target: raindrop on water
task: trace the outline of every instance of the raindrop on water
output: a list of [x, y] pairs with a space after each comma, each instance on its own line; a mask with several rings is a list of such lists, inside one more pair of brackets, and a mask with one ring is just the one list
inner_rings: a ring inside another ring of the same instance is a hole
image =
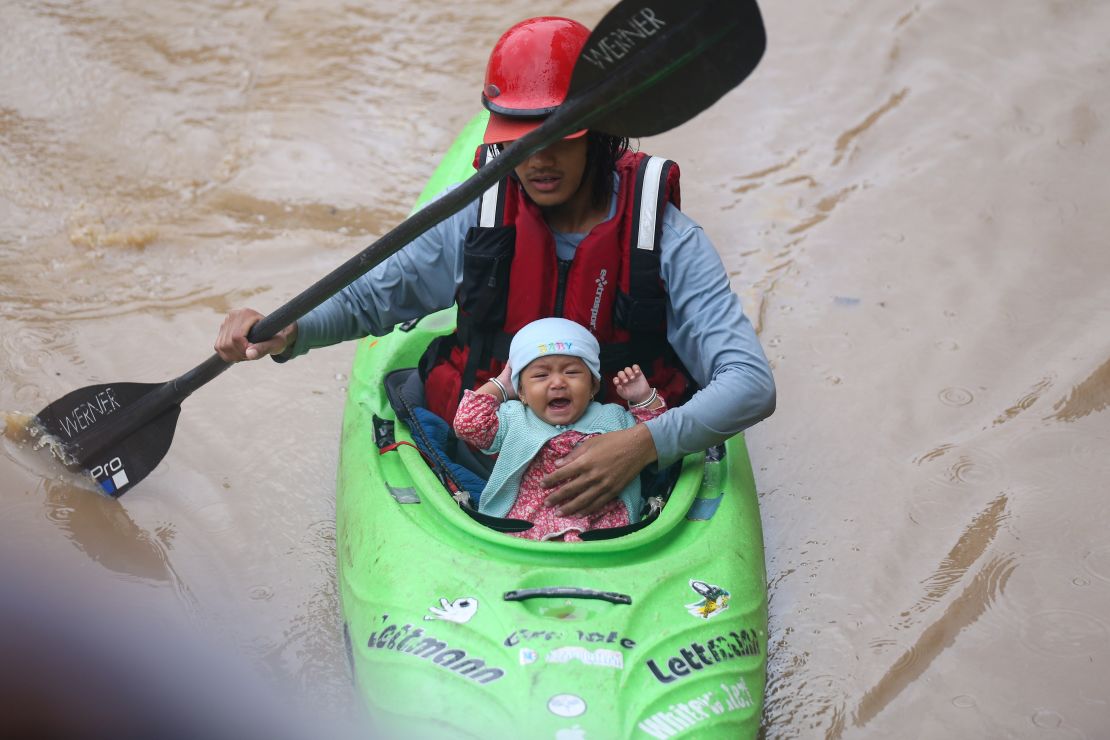
[[957, 407], [966, 405], [972, 402], [974, 398], [973, 394], [967, 389], [956, 387], [950, 387], [942, 390], [938, 395], [939, 399], [946, 405]]
[[1047, 710], [1039, 710], [1032, 715], [1032, 723], [1038, 727], [1051, 729], [1060, 727], [1063, 721], [1062, 716], [1055, 711]]

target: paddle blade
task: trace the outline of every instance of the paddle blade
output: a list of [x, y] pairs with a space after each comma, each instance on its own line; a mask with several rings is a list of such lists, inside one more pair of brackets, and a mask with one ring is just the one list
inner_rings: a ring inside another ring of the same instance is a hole
[[113, 496], [120, 496], [147, 476], [163, 458], [171, 445], [181, 405], [173, 404], [165, 407], [157, 400], [167, 384], [114, 383], [90, 386], [76, 390], [55, 401], [40, 411], [34, 421], [40, 432], [50, 436], [46, 439], [66, 466], [89, 473], [104, 492]]
[[682, 124], [703, 111], [746, 78], [755, 69], [764, 52], [767, 42], [760, 12], [755, 0], [625, 0], [612, 9], [593, 30], [576, 64], [567, 99], [585, 93], [600, 82], [615, 75], [627, 76], [627, 83], [600, 105], [600, 111], [590, 118], [590, 128], [610, 134], [635, 138], [658, 134]]

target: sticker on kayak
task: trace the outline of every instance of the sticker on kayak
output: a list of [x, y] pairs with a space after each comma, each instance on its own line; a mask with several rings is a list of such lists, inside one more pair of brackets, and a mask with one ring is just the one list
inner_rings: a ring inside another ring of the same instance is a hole
[[691, 615], [705, 619], [708, 619], [727, 609], [729, 605], [730, 592], [718, 586], [710, 584], [703, 581], [691, 579], [689, 583], [694, 592], [701, 596], [701, 600], [685, 605]]
[[559, 631], [519, 629], [511, 633], [503, 642], [505, 646], [512, 647], [525, 642], [549, 642], [553, 640], [577, 640], [584, 643], [597, 643], [618, 645], [622, 648], [627, 649], [635, 648], [636, 644], [635, 640], [620, 635], [617, 631], [601, 632], [587, 632], [580, 630]]
[[430, 615], [425, 615], [423, 620], [443, 620], [462, 624], [469, 622], [476, 612], [479, 604], [478, 600], [473, 597], [461, 597], [450, 602], [445, 598], [441, 598], [439, 607], [434, 606], [429, 607]]
[[585, 665], [624, 669], [624, 655], [618, 651], [604, 649], [600, 648], [592, 651], [578, 646], [563, 646], [549, 652], [545, 659], [547, 663], [568, 663], [574, 660]]
[[[604, 649], [590, 650], [577, 646], [561, 646], [547, 653], [543, 661], [548, 664], [563, 664], [576, 661], [589, 666], [597, 666], [624, 670], [624, 654], [618, 651]], [[529, 648], [520, 648], [519, 659], [521, 665], [530, 665], [539, 662], [539, 655], [536, 650]]]
[[555, 740], [585, 740], [587, 737], [585, 730], [581, 726], [576, 724], [570, 728], [559, 729], [556, 733]]
[[710, 718], [742, 710], [755, 706], [755, 701], [742, 677], [734, 683], [720, 683], [720, 690], [710, 690], [690, 699], [671, 704], [669, 709], [655, 713], [638, 724], [639, 729], [650, 736], [661, 740], [680, 734], [684, 734]]
[[551, 697], [547, 705], [550, 712], [560, 717], [571, 718], [582, 715], [586, 710], [586, 702], [579, 696], [572, 694], [559, 694]]

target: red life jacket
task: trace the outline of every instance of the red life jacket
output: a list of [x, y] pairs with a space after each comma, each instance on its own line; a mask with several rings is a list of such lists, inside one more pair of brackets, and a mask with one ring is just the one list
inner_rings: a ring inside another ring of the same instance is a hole
[[[616, 165], [619, 181], [615, 217], [595, 226], [579, 245], [572, 261], [557, 260], [554, 236], [539, 210], [513, 177], [506, 178], [482, 195], [479, 224], [468, 232], [464, 249], [464, 278], [457, 293], [458, 329], [433, 343], [421, 362], [428, 408], [451, 422], [464, 388], [475, 388], [498, 374], [504, 366], [512, 336], [527, 323], [540, 318], [562, 316], [584, 325], [596, 336], [601, 346], [602, 381], [598, 401], [624, 403], [613, 389], [612, 377], [622, 368], [639, 363], [651, 383], [672, 407], [682, 404], [696, 388], [666, 339], [666, 295], [660, 275], [659, 256], [663, 211], [668, 201], [679, 207], [679, 168], [674, 162], [640, 153], [627, 153]], [[496, 151], [484, 145], [475, 160], [478, 167]]]

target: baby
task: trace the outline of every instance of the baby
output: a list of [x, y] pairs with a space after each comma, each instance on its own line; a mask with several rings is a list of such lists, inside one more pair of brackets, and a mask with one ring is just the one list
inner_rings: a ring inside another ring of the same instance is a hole
[[515, 335], [511, 343], [508, 363], [501, 374], [475, 391], [465, 391], [453, 424], [457, 436], [489, 454], [499, 454], [491, 476], [480, 496], [479, 511], [490, 515], [531, 521], [534, 527], [515, 536], [538, 540], [581, 541], [580, 533], [592, 529], [618, 527], [638, 521], [642, 503], [638, 476], [622, 490], [621, 495], [595, 514], [560, 516], [557, 509], [543, 502], [553, 489], [542, 488], [543, 477], [556, 469], [553, 464], [589, 436], [627, 428], [660, 415], [666, 408], [663, 399], [651, 388], [637, 364], [620, 371], [614, 379], [616, 392], [629, 404], [629, 411], [617, 404], [601, 404], [591, 400], [601, 387], [598, 340], [578, 323], [559, 318], [546, 318], [528, 324]]

